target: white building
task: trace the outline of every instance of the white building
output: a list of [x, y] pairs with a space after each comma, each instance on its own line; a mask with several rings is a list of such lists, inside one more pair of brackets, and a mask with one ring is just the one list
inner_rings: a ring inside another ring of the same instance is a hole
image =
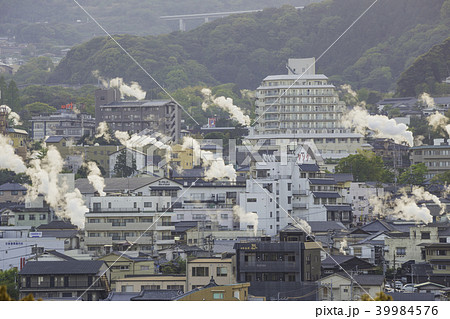
[[287, 66], [289, 71], [287, 75], [271, 75], [266, 77], [257, 89], [256, 112], [257, 117], [255, 129], [247, 139], [255, 145], [255, 140], [268, 139], [266, 147], [272, 147], [286, 145], [293, 142], [299, 144], [308, 140], [313, 140], [324, 158], [342, 158], [355, 153], [357, 149], [363, 147], [363, 136], [343, 127], [341, 123], [341, 118], [346, 108], [345, 104], [339, 99], [335, 86], [328, 83], [328, 78], [322, 74], [315, 74], [314, 58], [308, 59], [289, 59]]
[[47, 237], [43, 238], [42, 233], [36, 232], [31, 232], [31, 226], [8, 226], [4, 227], [0, 227], [0, 270], [7, 270], [16, 266], [20, 270], [25, 264], [27, 259], [43, 252], [46, 250], [55, 250], [60, 252], [64, 252], [64, 240], [58, 240], [57, 238]]
[[258, 229], [262, 229], [269, 235], [274, 235], [282, 228], [293, 222], [290, 216], [308, 221], [340, 221], [347, 224], [351, 222], [351, 207], [344, 202], [334, 179], [326, 177], [314, 160], [306, 156], [303, 148], [296, 156], [291, 155], [287, 157], [286, 161], [281, 161], [274, 156], [265, 156], [266, 161], [255, 163], [251, 179], [247, 180], [246, 191], [240, 194], [240, 204], [246, 212], [253, 212], [258, 214]]
[[384, 198], [384, 187], [377, 187], [377, 185], [363, 182], [351, 182], [350, 187], [344, 196], [347, 203], [351, 203], [353, 207], [353, 217], [355, 223], [364, 224], [371, 219], [369, 206], [369, 199], [374, 196]]

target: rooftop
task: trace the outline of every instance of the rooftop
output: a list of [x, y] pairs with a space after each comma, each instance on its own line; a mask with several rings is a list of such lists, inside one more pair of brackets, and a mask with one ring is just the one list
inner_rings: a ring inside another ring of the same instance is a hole
[[26, 263], [24, 267], [19, 273], [19, 275], [49, 275], [56, 274], [54, 275], [62, 274], [66, 275], [73, 274], [91, 274], [96, 275], [100, 270], [104, 263], [103, 261], [93, 260], [71, 260], [67, 261], [30, 261]]
[[26, 187], [23, 186], [17, 183], [9, 183], [10, 182], [0, 185], [0, 191], [25, 191], [27, 190]]

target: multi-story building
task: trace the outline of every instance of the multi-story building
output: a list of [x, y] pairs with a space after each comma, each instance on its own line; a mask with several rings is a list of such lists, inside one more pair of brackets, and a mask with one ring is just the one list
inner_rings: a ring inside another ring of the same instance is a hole
[[431, 178], [438, 174], [442, 174], [450, 169], [450, 150], [449, 139], [447, 142], [443, 139], [435, 139], [433, 145], [428, 145], [416, 146], [411, 148], [411, 164], [416, 164], [423, 163], [427, 166], [428, 171], [425, 177], [427, 178]]
[[[276, 157], [266, 157], [266, 161], [255, 163], [252, 173], [252, 179], [248, 180], [245, 193], [240, 193], [240, 204], [246, 212], [256, 212], [258, 217], [258, 228], [264, 230], [269, 235], [275, 235], [279, 230], [288, 225], [292, 220], [290, 216], [308, 221], [340, 221], [345, 224], [352, 223], [352, 210], [350, 205], [346, 204], [342, 197], [338, 184], [334, 178], [328, 177], [321, 170], [314, 159], [303, 162], [298, 162], [298, 156], [288, 155], [284, 162]], [[241, 223], [241, 228], [246, 227], [246, 223]]]
[[236, 283], [236, 281], [233, 258], [208, 257], [210, 258], [197, 258], [192, 260], [188, 260], [187, 265], [186, 283], [188, 292], [196, 288], [205, 286], [209, 283], [211, 278], [214, 278], [215, 282], [220, 285], [227, 285]]
[[47, 136], [62, 136], [76, 140], [80, 139], [82, 136], [87, 135], [92, 136], [95, 132], [95, 119], [86, 113], [76, 113], [70, 110], [59, 110], [61, 111], [48, 115], [41, 115], [32, 117], [31, 121], [32, 129], [32, 140], [39, 140], [43, 139]]
[[450, 275], [450, 258], [449, 260], [450, 252], [450, 243], [435, 243], [431, 244], [424, 244], [423, 247], [425, 251], [425, 261], [429, 263], [433, 270], [433, 274], [439, 275]]
[[[282, 298], [308, 295], [310, 297], [303, 300], [314, 300], [316, 295], [312, 293], [318, 286], [307, 285], [305, 281], [309, 280], [314, 281], [319, 279], [320, 273], [320, 247], [315, 247], [313, 254], [305, 254], [305, 248], [306, 242], [298, 241], [286, 241], [274, 242], [266, 241], [259, 241], [236, 243], [234, 247], [236, 251], [236, 278], [237, 282], [250, 282], [249, 293], [255, 296], [263, 296], [270, 300], [274, 300]], [[309, 276], [305, 278], [305, 268], [310, 269]]]
[[25, 264], [24, 268], [19, 273], [19, 287], [20, 299], [31, 293], [36, 299], [41, 298], [49, 299], [54, 298], [80, 298], [84, 300], [89, 300], [97, 301], [106, 298], [111, 290], [110, 287], [110, 275], [108, 267], [104, 261], [90, 260], [72, 260], [68, 261], [31, 261]]
[[89, 212], [85, 214], [86, 222], [85, 228], [86, 236], [84, 245], [88, 252], [95, 252], [101, 255], [115, 251], [125, 251], [133, 242], [134, 244], [129, 250], [136, 250], [146, 252], [150, 252], [169, 247], [175, 243], [171, 232], [175, 229], [171, 221], [172, 212], [171, 207], [171, 196], [103, 196], [101, 197], [92, 197], [90, 201]]
[[181, 124], [180, 107], [176, 102], [169, 100], [139, 100], [135, 101], [125, 100], [120, 100], [120, 93], [115, 89], [104, 89], [95, 91], [96, 99], [95, 113], [96, 119], [96, 125], [103, 121], [107, 122], [110, 129], [113, 131], [117, 130], [137, 133], [145, 129], [148, 129], [154, 132], [158, 132], [170, 137], [171, 141], [176, 143], [180, 137]]
[[24, 198], [27, 193], [27, 191], [26, 187], [16, 183], [6, 183], [1, 185], [0, 186], [0, 202], [3, 203], [15, 203], [24, 202]]
[[266, 143], [260, 149], [275, 149], [291, 143], [300, 143], [311, 139], [316, 143], [317, 147], [324, 158], [342, 158], [354, 153], [363, 145], [363, 136], [352, 132], [348, 129], [344, 128], [340, 120], [346, 108], [345, 104], [340, 101], [335, 86], [328, 83], [328, 78], [322, 74], [315, 74], [315, 60], [311, 59], [289, 59], [287, 66], [289, 71], [287, 75], [272, 75], [265, 78], [257, 89], [256, 112], [257, 117], [255, 129], [246, 139], [254, 144], [258, 141], [266, 139]]
[[186, 288], [186, 275], [162, 275], [154, 274], [152, 275], [128, 276], [128, 277], [116, 280], [116, 288], [115, 286], [117, 292], [134, 292], [138, 293], [144, 290], [177, 290], [183, 292], [187, 291]]
[[382, 157], [384, 164], [387, 166], [395, 168], [406, 168], [410, 166], [409, 151], [409, 147], [405, 145], [399, 144], [390, 139], [384, 139], [378, 138], [370, 142], [373, 148], [373, 152], [378, 156]]

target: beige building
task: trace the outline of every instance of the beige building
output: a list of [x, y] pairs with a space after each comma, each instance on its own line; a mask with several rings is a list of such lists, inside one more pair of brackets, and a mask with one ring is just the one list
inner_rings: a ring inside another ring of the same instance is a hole
[[320, 279], [319, 283], [320, 287], [319, 300], [330, 301], [348, 301], [361, 300], [362, 295], [367, 294], [374, 298], [376, 297], [376, 294], [384, 291], [384, 275], [353, 275], [352, 278], [345, 274], [336, 273]]
[[425, 251], [425, 258], [426, 262], [430, 263], [433, 269], [433, 274], [437, 274], [450, 275], [450, 243], [435, 243], [431, 244], [424, 244], [423, 247]]
[[154, 261], [148, 256], [139, 254], [138, 252], [127, 252], [125, 255], [120, 252], [113, 252], [98, 259], [106, 262], [109, 268], [110, 266], [111, 278], [111, 286], [114, 290], [116, 280], [124, 278], [130, 275], [150, 275], [155, 274], [155, 270]]
[[212, 257], [208, 258], [198, 258], [188, 261], [186, 278], [187, 284], [187, 291], [207, 285], [210, 281], [212, 277], [218, 285], [227, 285], [236, 283], [235, 274], [235, 261], [231, 258], [215, 258]]
[[435, 139], [433, 145], [426, 145], [418, 146], [411, 148], [411, 164], [413, 165], [421, 163], [424, 163], [428, 170], [425, 178], [431, 178], [438, 174], [442, 174], [450, 169], [450, 144], [443, 139]]
[[396, 268], [401, 267], [402, 264], [410, 260], [415, 260], [416, 262], [425, 262], [425, 252], [423, 246], [425, 244], [439, 243], [438, 232], [438, 227], [424, 226], [422, 227], [410, 227], [409, 236], [405, 237], [399, 237], [385, 238], [385, 259], [389, 268]]
[[227, 285], [218, 285], [213, 281], [207, 286], [199, 290], [187, 293], [173, 300], [180, 301], [248, 301], [248, 287], [251, 285], [248, 283], [242, 283]]
[[130, 277], [116, 280], [116, 288], [115, 286], [117, 292], [139, 292], [144, 289], [151, 290], [179, 290], [185, 292], [186, 290], [186, 275], [150, 275], [148, 276]]

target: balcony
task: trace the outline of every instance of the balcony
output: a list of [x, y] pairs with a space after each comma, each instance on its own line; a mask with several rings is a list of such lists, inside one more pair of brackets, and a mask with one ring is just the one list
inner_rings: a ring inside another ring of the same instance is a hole
[[306, 209], [308, 208], [308, 204], [307, 203], [303, 203], [295, 202], [292, 204], [292, 206], [295, 210], [296, 208], [301, 209]]
[[294, 195], [301, 196], [305, 196], [309, 193], [308, 192], [307, 190], [292, 190], [292, 194]]

